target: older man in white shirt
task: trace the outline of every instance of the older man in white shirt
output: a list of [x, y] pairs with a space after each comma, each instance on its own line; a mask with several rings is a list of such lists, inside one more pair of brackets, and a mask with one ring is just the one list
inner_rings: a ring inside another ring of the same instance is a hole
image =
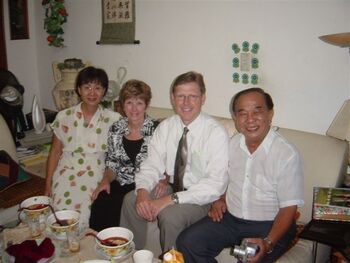
[[[210, 116], [201, 112], [201, 108], [205, 101], [205, 85], [201, 74], [191, 71], [178, 76], [174, 81], [171, 88], [171, 100], [177, 114], [162, 121], [154, 133], [149, 145], [148, 157], [141, 166], [139, 172], [135, 174], [136, 194], [130, 193], [125, 197], [122, 209], [120, 225], [133, 230], [136, 249], [144, 248], [147, 230], [147, 221], [157, 220], [160, 228], [160, 238], [162, 251], [165, 252], [175, 246], [175, 241], [179, 233], [188, 226], [207, 215], [211, 203], [219, 198], [226, 190], [228, 178], [227, 174], [228, 164], [228, 135], [225, 129]], [[183, 134], [184, 129], [188, 130], [186, 137], [186, 157], [183, 176], [181, 180], [181, 189], [175, 189], [174, 193], [160, 196], [152, 191], [159, 180], [164, 178], [164, 172], [169, 175], [170, 184], [174, 182], [174, 169], [177, 156], [179, 142]]]
[[215, 258], [223, 248], [239, 244], [245, 237], [250, 242], [256, 244], [260, 248], [256, 255], [248, 259], [248, 263], [261, 262], [273, 262], [284, 253], [288, 245], [294, 237], [296, 232], [295, 217], [297, 206], [303, 205], [303, 173], [301, 159], [296, 149], [271, 127], [271, 123], [273, 115], [273, 103], [271, 97], [260, 88], [251, 88], [237, 93], [233, 100], [232, 108], [236, 125], [240, 133], [232, 138], [229, 147], [229, 183], [226, 195], [213, 203], [208, 216], [191, 226], [180, 234], [177, 240], [177, 247], [184, 255], [186, 263], [204, 262], [216, 262]]

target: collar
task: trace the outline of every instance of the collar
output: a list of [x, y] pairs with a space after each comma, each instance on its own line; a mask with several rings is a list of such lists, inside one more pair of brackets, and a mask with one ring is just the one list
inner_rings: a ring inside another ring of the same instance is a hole
[[181, 119], [181, 118], [178, 114], [180, 124], [182, 128], [182, 131], [184, 127], [187, 127], [189, 130], [188, 134], [189, 133], [192, 131], [190, 130], [194, 130], [200, 125], [201, 121], [202, 117], [203, 119], [203, 114], [201, 111], [198, 116], [188, 125], [186, 126]]
[[[140, 132], [143, 137], [147, 136], [151, 136], [153, 133], [153, 129], [152, 129], [154, 125], [153, 119], [148, 116], [150, 115], [145, 114], [145, 118]], [[121, 117], [120, 120], [120, 126], [124, 131], [125, 129], [125, 134], [129, 134], [128, 122], [128, 118], [126, 117]]]
[[[268, 133], [265, 137], [254, 153], [260, 151], [260, 149], [264, 150], [264, 151], [267, 155], [268, 153], [269, 152], [273, 141], [276, 136], [276, 132], [274, 131], [272, 127], [271, 126]], [[249, 151], [245, 141], [245, 137], [242, 133], [241, 135], [240, 142], [240, 148], [246, 152], [250, 155], [252, 155]]]

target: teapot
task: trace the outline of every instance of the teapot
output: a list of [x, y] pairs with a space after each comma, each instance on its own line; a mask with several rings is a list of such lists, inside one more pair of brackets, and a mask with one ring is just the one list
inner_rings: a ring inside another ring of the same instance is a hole
[[52, 64], [54, 79], [56, 83], [53, 93], [54, 101], [57, 109], [62, 110], [73, 106], [77, 104], [80, 100], [79, 96], [75, 91], [75, 81], [79, 71], [84, 68], [90, 65], [89, 61], [88, 63], [83, 63], [81, 59], [72, 58], [68, 59], [65, 59], [63, 63], [55, 61]]

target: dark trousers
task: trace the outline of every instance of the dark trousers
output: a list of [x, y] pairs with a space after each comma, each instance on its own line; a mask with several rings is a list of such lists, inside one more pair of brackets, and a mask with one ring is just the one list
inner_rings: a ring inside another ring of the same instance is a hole
[[92, 204], [91, 208], [91, 212], [89, 224], [91, 228], [97, 231], [100, 231], [105, 228], [119, 226], [121, 209], [124, 197], [127, 193], [135, 189], [135, 184], [125, 185], [121, 186], [117, 180], [113, 180], [110, 185], [110, 195], [105, 191], [100, 192], [96, 200]]
[[[240, 244], [243, 238], [250, 238], [259, 237], [263, 238], [267, 236], [272, 226], [273, 221], [256, 221], [239, 219], [235, 217], [228, 212], [226, 212], [220, 222], [214, 222], [207, 216], [183, 231], [178, 237], [176, 242], [176, 246], [179, 251], [183, 253], [186, 263], [195, 263], [216, 262], [215, 257], [225, 248]], [[272, 253], [266, 255], [261, 262], [267, 263], [276, 261], [285, 251], [288, 246], [295, 236], [296, 230], [296, 225], [292, 223], [292, 225], [286, 234], [276, 244]]]

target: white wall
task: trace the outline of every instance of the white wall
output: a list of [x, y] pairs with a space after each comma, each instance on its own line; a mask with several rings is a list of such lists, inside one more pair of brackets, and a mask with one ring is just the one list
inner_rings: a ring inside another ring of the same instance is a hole
[[8, 70], [14, 73], [18, 80], [25, 88], [24, 99], [24, 112], [26, 113], [30, 111], [31, 106], [34, 94], [40, 98], [40, 89], [38, 75], [39, 70], [36, 50], [37, 44], [37, 31], [42, 29], [36, 26], [36, 17], [33, 15], [36, 7], [34, 1], [28, 1], [28, 9], [29, 39], [19, 40], [10, 40], [9, 16], [8, 7], [8, 1], [3, 0], [4, 8], [4, 18], [5, 36], [8, 66]]
[[[231, 98], [236, 92], [251, 85], [234, 84], [231, 77], [233, 72], [232, 64], [233, 52], [230, 47], [234, 42], [240, 44], [245, 40], [259, 43], [261, 48], [259, 52], [261, 87], [267, 90], [273, 97], [276, 105], [274, 123], [281, 126], [324, 134], [342, 103], [350, 94], [350, 55], [348, 50], [327, 44], [318, 39], [319, 35], [350, 31], [350, 2], [346, 0], [258, 0], [254, 1], [218, 0], [136, 0], [136, 39], [141, 41], [141, 45], [95, 45], [101, 33], [101, 0], [66, 0], [66, 5], [69, 15], [64, 34], [66, 47], [62, 49], [50, 47], [46, 44], [46, 34], [43, 29], [44, 12], [40, 1], [29, 1], [31, 40], [11, 41], [7, 38], [7, 46], [9, 67], [17, 76], [26, 89], [25, 112], [30, 110], [31, 98], [39, 86], [42, 104], [47, 108], [55, 108], [51, 93], [54, 86], [51, 64], [54, 60], [62, 61], [67, 58], [74, 57], [92, 61], [94, 65], [105, 68], [111, 79], [116, 79], [116, 69], [121, 66], [126, 66], [128, 70], [127, 78], [139, 78], [150, 84], [153, 90], [152, 106], [170, 107], [169, 96], [169, 85], [178, 74], [194, 69], [204, 74], [207, 87], [207, 99], [204, 110], [212, 114], [229, 117], [228, 105]], [[5, 0], [5, 14], [7, 5]]]

